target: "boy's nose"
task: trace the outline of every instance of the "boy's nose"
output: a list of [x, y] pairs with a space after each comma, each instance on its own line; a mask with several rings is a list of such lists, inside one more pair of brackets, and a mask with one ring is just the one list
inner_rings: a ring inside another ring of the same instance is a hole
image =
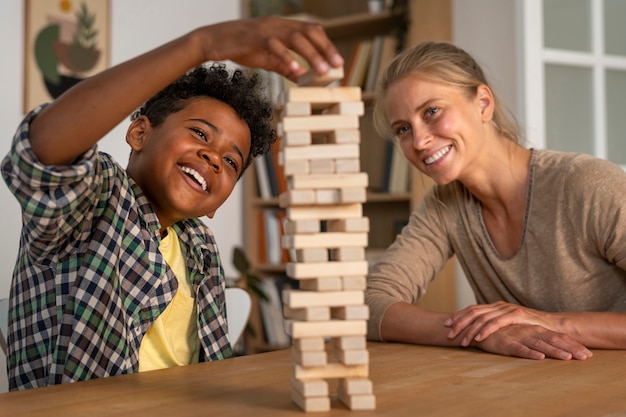
[[207, 149], [203, 149], [199, 151], [200, 157], [208, 163], [210, 167], [214, 169], [218, 173], [222, 168], [221, 160], [217, 154]]

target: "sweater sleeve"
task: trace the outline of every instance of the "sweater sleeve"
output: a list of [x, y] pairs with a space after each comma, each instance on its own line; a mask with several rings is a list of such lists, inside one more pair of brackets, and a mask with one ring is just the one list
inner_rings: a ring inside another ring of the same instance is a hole
[[626, 271], [626, 173], [617, 165], [600, 159], [583, 157], [583, 162], [576, 166], [576, 170], [566, 177], [564, 184], [570, 213], [569, 217], [573, 223], [573, 227], [578, 231], [580, 240], [588, 245], [592, 245], [594, 251], [602, 255], [609, 262]]
[[437, 187], [433, 187], [412, 213], [408, 223], [376, 264], [370, 270], [365, 298], [370, 310], [370, 318], [368, 324], [368, 338], [372, 340], [382, 340], [380, 326], [386, 310], [393, 304], [402, 301], [414, 304], [424, 295], [429, 284], [453, 253], [447, 230], [449, 211], [437, 195]]

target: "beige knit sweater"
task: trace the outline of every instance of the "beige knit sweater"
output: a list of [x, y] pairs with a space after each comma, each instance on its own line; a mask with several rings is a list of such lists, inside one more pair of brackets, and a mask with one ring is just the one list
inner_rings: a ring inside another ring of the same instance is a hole
[[482, 219], [479, 201], [459, 182], [434, 187], [412, 213], [408, 224], [369, 274], [366, 301], [370, 308], [368, 338], [381, 341], [380, 324], [387, 308], [398, 301], [415, 302], [427, 291], [428, 285], [449, 257], [456, 255], [479, 303], [490, 303], [501, 300], [545, 311], [626, 311], [626, 174], [619, 166], [587, 155], [533, 149], [530, 167], [526, 210], [520, 247], [513, 257], [506, 259], [500, 257], [490, 239]]

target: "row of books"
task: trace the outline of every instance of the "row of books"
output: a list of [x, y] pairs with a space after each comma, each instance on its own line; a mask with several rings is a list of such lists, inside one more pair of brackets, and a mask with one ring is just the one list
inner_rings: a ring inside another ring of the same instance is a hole
[[404, 155], [398, 143], [392, 140], [386, 140], [384, 152], [385, 158], [383, 169], [382, 192], [389, 193], [403, 193], [410, 192], [411, 170], [411, 164]]
[[279, 161], [279, 141], [277, 140], [272, 146], [271, 151], [262, 156], [258, 156], [254, 162], [258, 188], [260, 197], [264, 199], [268, 199], [277, 197], [287, 190], [286, 180], [283, 168]]
[[283, 301], [282, 296], [285, 289], [297, 288], [297, 282], [287, 276], [272, 276], [263, 278], [261, 284], [261, 288], [267, 297], [267, 300], [260, 300], [259, 305], [266, 340], [269, 345], [279, 347], [287, 347], [291, 344], [291, 340], [285, 331], [283, 309]]
[[398, 41], [396, 37], [392, 35], [379, 35], [371, 39], [367, 39], [356, 43], [352, 50], [346, 66], [344, 79], [342, 84], [346, 86], [359, 86], [365, 91], [374, 91], [377, 83], [384, 70], [396, 55], [398, 46]]
[[285, 211], [279, 208], [270, 207], [259, 209], [258, 214], [259, 241], [258, 243], [259, 263], [263, 264], [278, 265], [284, 264], [290, 261], [289, 251], [282, 248], [281, 241], [281, 237], [284, 233]]

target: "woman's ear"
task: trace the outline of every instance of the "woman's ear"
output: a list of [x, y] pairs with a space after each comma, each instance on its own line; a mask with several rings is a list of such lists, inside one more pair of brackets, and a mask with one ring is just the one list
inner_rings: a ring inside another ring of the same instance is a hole
[[495, 104], [495, 100], [492, 93], [491, 89], [485, 85], [480, 85], [477, 89], [477, 99], [480, 107], [481, 121], [488, 122], [492, 121]]
[[149, 119], [143, 115], [133, 120], [128, 128], [126, 136], [126, 141], [130, 146], [133, 152], [140, 152], [143, 148], [148, 132], [151, 126]]

